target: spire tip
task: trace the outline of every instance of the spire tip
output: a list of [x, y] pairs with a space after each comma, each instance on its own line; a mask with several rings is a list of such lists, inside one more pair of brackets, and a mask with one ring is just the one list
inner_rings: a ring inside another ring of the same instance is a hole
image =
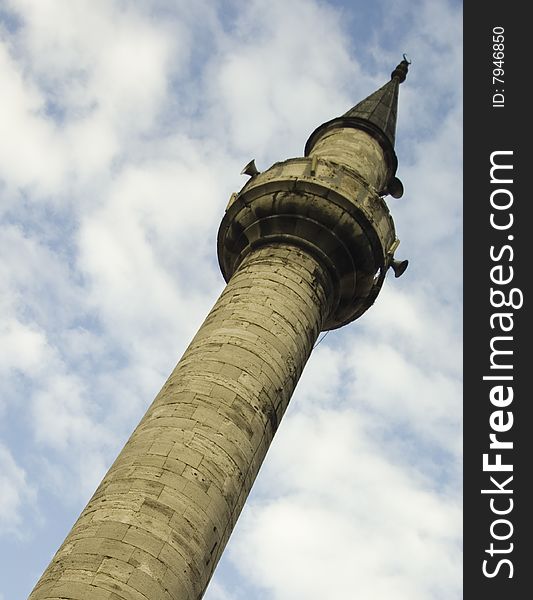
[[412, 61], [408, 61], [405, 52], [403, 55], [403, 59], [397, 66], [391, 74], [391, 80], [398, 77], [399, 83], [402, 83], [406, 78], [408, 72], [408, 68]]

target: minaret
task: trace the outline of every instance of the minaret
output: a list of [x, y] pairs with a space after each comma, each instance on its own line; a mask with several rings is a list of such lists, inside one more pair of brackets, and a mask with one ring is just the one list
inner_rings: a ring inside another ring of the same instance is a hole
[[399, 277], [408, 263], [393, 260], [399, 242], [383, 195], [401, 196], [394, 145], [399, 83], [404, 82], [409, 64], [404, 58], [385, 85], [342, 116], [320, 125], [311, 135], [305, 147], [305, 156], [280, 162], [260, 174], [252, 162], [244, 169], [251, 177], [241, 191], [230, 199], [218, 233], [218, 261], [228, 284], [164, 386], [104, 478], [33, 591], [30, 600], [200, 600], [234, 526], [309, 355], [321, 331], [337, 328], [358, 318], [375, 301], [390, 266]]

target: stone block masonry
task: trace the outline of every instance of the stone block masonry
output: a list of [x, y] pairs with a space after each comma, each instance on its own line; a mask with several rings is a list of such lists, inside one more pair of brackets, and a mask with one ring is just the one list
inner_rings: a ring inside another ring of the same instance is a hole
[[278, 243], [257, 249], [245, 258], [162, 389], [103, 480], [32, 593], [29, 600], [196, 600], [201, 598], [239, 514], [329, 310], [330, 282], [325, 269], [309, 254], [293, 245]]

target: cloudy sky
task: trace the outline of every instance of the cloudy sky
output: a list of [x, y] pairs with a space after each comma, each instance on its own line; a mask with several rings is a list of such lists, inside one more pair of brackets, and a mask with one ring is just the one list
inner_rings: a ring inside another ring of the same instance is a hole
[[401, 86], [397, 146], [404, 197], [389, 202], [402, 241], [397, 256], [411, 260], [406, 274], [397, 280], [389, 275], [376, 305], [357, 322], [328, 335], [313, 353], [205, 599], [214, 600], [460, 599], [461, 595], [461, 295], [462, 5], [454, 0], [268, 0], [0, 0], [0, 600], [24, 600], [224, 286], [216, 260], [216, 232], [229, 196], [246, 182], [238, 172], [253, 157], [262, 171], [276, 161], [302, 154], [306, 139], [317, 125], [342, 113], [385, 82], [405, 51], [413, 63], [406, 83]]

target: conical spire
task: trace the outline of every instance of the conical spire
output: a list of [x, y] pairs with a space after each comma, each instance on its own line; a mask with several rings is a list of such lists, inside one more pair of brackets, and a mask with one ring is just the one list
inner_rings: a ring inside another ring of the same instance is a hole
[[345, 117], [363, 119], [377, 126], [385, 135], [394, 148], [395, 140], [395, 136], [398, 100], [399, 85], [405, 78], [408, 63], [405, 59], [391, 74], [391, 80], [375, 92], [363, 100], [343, 115]]
[[404, 55], [403, 59], [391, 74], [391, 80], [379, 89], [357, 104], [343, 115], [321, 125], [312, 133], [305, 147], [305, 156], [309, 155], [314, 145], [325, 131], [337, 127], [351, 127], [362, 129], [377, 139], [384, 151], [394, 176], [397, 165], [397, 160], [394, 150], [399, 86], [406, 78], [409, 63]]

